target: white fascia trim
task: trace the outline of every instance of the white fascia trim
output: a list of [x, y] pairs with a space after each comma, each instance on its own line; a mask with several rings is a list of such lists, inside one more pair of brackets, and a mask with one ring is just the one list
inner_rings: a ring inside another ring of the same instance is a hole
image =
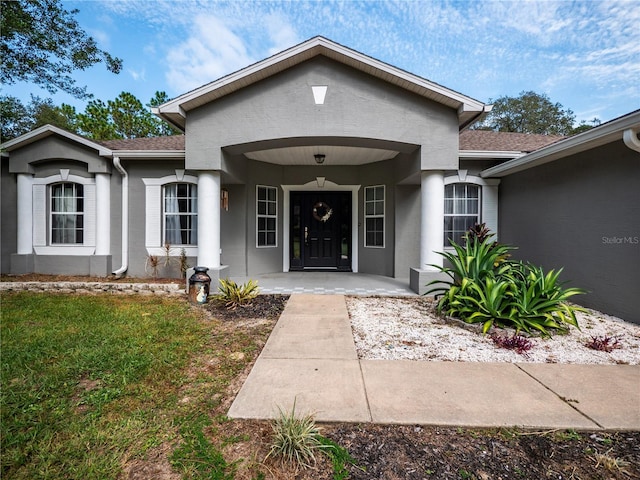
[[623, 133], [623, 140], [626, 146], [631, 149], [635, 151], [640, 152], [640, 140], [638, 137], [639, 129], [626, 129]]
[[178, 97], [162, 105], [158, 106], [154, 112], [158, 115], [169, 113], [177, 113], [184, 117], [185, 115], [182, 105], [208, 93], [255, 74], [267, 68], [271, 67], [317, 48], [321, 50], [325, 49], [370, 67], [392, 75], [438, 94], [449, 98], [460, 105], [465, 112], [472, 111], [485, 112], [485, 104], [479, 101], [410, 73], [333, 42], [323, 37], [317, 36], [305, 42], [276, 54], [270, 57]]
[[113, 150], [113, 155], [120, 158], [133, 159], [141, 159], [145, 158], [152, 159], [184, 159], [186, 156], [185, 150]]
[[29, 144], [54, 134], [61, 136], [69, 140], [83, 145], [98, 151], [98, 156], [110, 156], [113, 151], [103, 146], [85, 138], [67, 131], [55, 126], [47, 124], [31, 131], [14, 139], [8, 141], [0, 145], [1, 149], [10, 151]]
[[182, 179], [179, 181], [177, 175], [173, 174], [158, 178], [142, 178], [143, 183], [147, 186], [161, 186], [165, 185], [169, 183], [178, 183], [176, 182], [198, 184], [198, 177], [191, 175], [184, 175]]
[[290, 215], [285, 212], [290, 212], [290, 191], [352, 191], [352, 273], [358, 273], [358, 263], [359, 261], [358, 248], [359, 239], [358, 234], [358, 195], [361, 185], [340, 185], [328, 180], [325, 180], [323, 187], [319, 187], [316, 180], [314, 180], [302, 185], [281, 185], [283, 192], [283, 206], [285, 214], [283, 216], [283, 247], [283, 272], [289, 272], [290, 266], [289, 250], [290, 248], [290, 239], [288, 234], [290, 227]]
[[444, 185], [459, 183], [466, 183], [481, 186], [496, 186], [500, 184], [500, 179], [495, 178], [491, 178], [485, 179], [477, 176], [471, 175], [467, 175], [463, 181], [460, 177], [458, 173], [453, 175], [449, 175], [444, 177]]
[[74, 246], [34, 246], [33, 249], [37, 255], [51, 255], [84, 256], [89, 256], [94, 255], [95, 251], [95, 246]]
[[460, 159], [512, 159], [521, 157], [525, 155], [525, 153], [518, 151], [494, 151], [472, 150], [460, 150], [458, 155]]
[[537, 166], [597, 147], [623, 138], [623, 130], [640, 128], [640, 109], [629, 114], [574, 136], [542, 148], [534, 152], [485, 170], [481, 172], [481, 177], [501, 177]]

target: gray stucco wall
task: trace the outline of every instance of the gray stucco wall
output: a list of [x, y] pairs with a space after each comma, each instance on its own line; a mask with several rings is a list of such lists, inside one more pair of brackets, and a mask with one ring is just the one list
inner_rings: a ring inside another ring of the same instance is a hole
[[518, 246], [513, 257], [530, 261], [547, 269], [565, 267], [561, 277], [570, 285], [588, 289], [589, 294], [572, 297], [575, 302], [640, 324], [640, 309], [638, 305], [640, 253], [640, 154], [629, 149], [620, 141], [502, 178], [500, 186], [500, 241]]
[[247, 233], [247, 187], [244, 185], [222, 185], [229, 193], [229, 207], [227, 211], [223, 210], [221, 212], [221, 264], [230, 266], [225, 274], [231, 277], [238, 276], [243, 277], [247, 275], [247, 244], [248, 240]]
[[95, 150], [64, 139], [56, 136], [49, 136], [49, 137], [25, 146], [10, 153], [10, 158], [11, 172], [16, 173], [32, 173], [38, 162], [62, 159], [73, 160], [86, 163], [86, 171], [93, 173], [110, 173], [112, 166], [110, 160], [98, 156]]
[[9, 160], [3, 157], [0, 161], [1, 172], [0, 173], [0, 273], [10, 273], [11, 255], [17, 251], [16, 237], [17, 235], [17, 213], [16, 209], [17, 197], [17, 189], [16, 176], [9, 173]]
[[395, 188], [395, 268], [394, 277], [402, 279], [409, 279], [410, 268], [415, 268], [420, 263], [420, 227], [421, 190], [419, 186], [411, 185], [400, 185]]
[[[182, 161], [170, 160], [144, 160], [142, 161], [123, 161], [122, 165], [129, 174], [129, 252], [127, 276], [144, 277], [151, 275], [150, 271], [145, 271], [145, 264], [148, 254], [145, 244], [146, 226], [146, 190], [142, 178], [159, 178], [174, 174], [176, 169], [183, 169]], [[159, 276], [174, 277], [179, 276], [179, 269], [176, 263], [177, 256], [168, 268], [159, 268]], [[120, 201], [121, 194], [119, 189], [115, 196], [118, 200], [117, 210], [112, 210], [113, 225], [121, 224]], [[194, 267], [197, 259], [189, 257], [189, 264]], [[121, 243], [119, 235], [114, 241], [120, 250]], [[115, 261], [116, 256], [114, 254], [114, 268], [119, 266]], [[166, 261], [164, 257], [160, 259], [161, 265]], [[186, 171], [187, 176], [193, 173]], [[118, 235], [122, 230], [118, 228]], [[116, 255], [119, 260], [121, 255]]]
[[[318, 57], [187, 113], [186, 123], [186, 167], [190, 169], [220, 169], [222, 148], [252, 142], [291, 138], [310, 138], [311, 145], [323, 137], [334, 137], [384, 140], [424, 146], [421, 153], [422, 169], [443, 169], [458, 168], [458, 123], [456, 111], [323, 57]], [[328, 85], [325, 105], [315, 105], [311, 89], [313, 85]]]

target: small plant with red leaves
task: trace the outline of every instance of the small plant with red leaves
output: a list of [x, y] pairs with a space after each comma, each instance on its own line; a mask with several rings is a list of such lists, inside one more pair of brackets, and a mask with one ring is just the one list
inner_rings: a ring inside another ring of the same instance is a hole
[[592, 336], [590, 341], [586, 343], [586, 347], [596, 350], [610, 353], [615, 349], [623, 348], [620, 342], [616, 337], [602, 336], [598, 336], [594, 337]]
[[516, 351], [519, 354], [527, 356], [527, 352], [535, 346], [534, 342], [533, 342], [526, 337], [515, 333], [513, 336], [504, 335], [504, 336], [494, 333], [489, 336], [498, 347]]

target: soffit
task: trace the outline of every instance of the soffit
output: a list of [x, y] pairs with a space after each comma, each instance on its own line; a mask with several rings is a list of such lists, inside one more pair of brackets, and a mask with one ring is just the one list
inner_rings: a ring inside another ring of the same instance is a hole
[[322, 166], [348, 165], [362, 165], [390, 159], [394, 158], [400, 152], [392, 150], [378, 149], [358, 147], [326, 145], [300, 146], [246, 152], [245, 156], [251, 159], [279, 165], [312, 166], [316, 166], [314, 155], [319, 154], [325, 155], [325, 160]]

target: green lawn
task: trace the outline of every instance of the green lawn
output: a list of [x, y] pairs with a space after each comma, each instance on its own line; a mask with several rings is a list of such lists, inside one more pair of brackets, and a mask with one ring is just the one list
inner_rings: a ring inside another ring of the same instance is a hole
[[[2, 440], [1, 478], [6, 479], [32, 479], [51, 478], [102, 479], [117, 478], [130, 459], [143, 458], [147, 452], [163, 445], [170, 445], [172, 468], [192, 478], [226, 478], [234, 472], [207, 444], [202, 432], [216, 422], [212, 414], [230, 381], [243, 369], [259, 348], [255, 339], [240, 332], [222, 331], [220, 322], [205, 318], [201, 309], [189, 306], [184, 299], [135, 296], [84, 296], [35, 294], [26, 292], [2, 295], [1, 382], [1, 428]], [[202, 460], [218, 473], [201, 472]], [[219, 463], [200, 458], [204, 455], [214, 456]], [[237, 350], [245, 355], [228, 355]], [[209, 370], [201, 368], [206, 360]], [[268, 330], [259, 333], [265, 339]]]

